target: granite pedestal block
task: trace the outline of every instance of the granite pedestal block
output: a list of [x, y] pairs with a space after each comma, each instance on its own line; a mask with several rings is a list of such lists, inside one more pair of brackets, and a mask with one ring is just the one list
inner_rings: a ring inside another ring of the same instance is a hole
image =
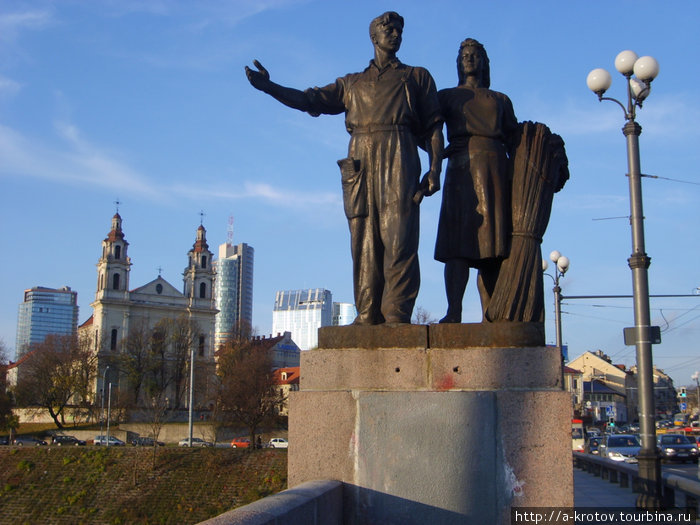
[[[344, 515], [347, 524], [510, 523], [510, 507], [573, 506], [573, 483], [570, 434], [571, 398], [561, 385], [561, 358], [556, 348], [529, 345], [544, 337], [539, 325], [510, 326], [496, 338], [498, 345], [491, 347], [483, 345], [494, 325], [404, 325], [368, 327], [337, 327], [320, 329], [320, 349], [302, 352], [300, 390], [290, 395], [289, 439], [289, 487], [320, 478], [344, 481]], [[392, 346], [393, 335], [403, 346]], [[464, 341], [480, 344], [466, 347]]]

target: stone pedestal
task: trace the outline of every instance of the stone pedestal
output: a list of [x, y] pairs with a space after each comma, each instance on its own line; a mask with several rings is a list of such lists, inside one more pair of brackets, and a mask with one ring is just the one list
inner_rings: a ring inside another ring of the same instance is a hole
[[329, 327], [319, 330], [319, 349], [301, 353], [301, 390], [290, 395], [289, 439], [289, 487], [317, 479], [343, 480], [345, 524], [510, 523], [510, 507], [573, 506], [571, 443], [571, 397], [562, 390], [561, 358], [556, 348], [545, 348], [542, 326], [538, 324], [410, 325], [366, 327]]

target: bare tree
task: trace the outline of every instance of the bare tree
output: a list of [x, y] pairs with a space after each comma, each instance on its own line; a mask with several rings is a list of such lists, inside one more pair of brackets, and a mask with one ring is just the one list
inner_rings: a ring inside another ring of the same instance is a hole
[[19, 426], [19, 421], [17, 416], [13, 414], [12, 410], [13, 406], [13, 401], [11, 396], [7, 391], [7, 380], [6, 376], [8, 360], [6, 348], [3, 340], [0, 339], [0, 431], [11, 431]]
[[127, 387], [125, 390], [126, 396], [126, 403], [132, 406], [138, 406], [144, 383], [145, 378], [147, 371], [151, 368], [149, 350], [151, 337], [151, 333], [145, 320], [140, 320], [131, 325], [129, 332], [122, 345], [122, 351], [117, 357], [117, 365], [120, 372], [126, 383]]
[[165, 392], [172, 379], [169, 373], [168, 366], [168, 348], [170, 325], [170, 319], [161, 319], [154, 327], [150, 333], [148, 352], [148, 357], [147, 370], [145, 378], [145, 395], [150, 398], [157, 394]]
[[168, 320], [167, 324], [169, 337], [171, 356], [171, 365], [170, 372], [174, 390], [174, 408], [180, 408], [186, 391], [189, 377], [190, 358], [190, 354], [193, 350], [199, 335], [199, 325], [195, 322], [183, 315], [175, 319]]
[[89, 390], [95, 375], [96, 357], [85, 340], [73, 335], [50, 335], [41, 343], [33, 345], [31, 357], [22, 364], [15, 393], [19, 406], [34, 406], [47, 410], [59, 429], [65, 425], [65, 408], [71, 403], [77, 405], [90, 402]]
[[148, 408], [151, 416], [150, 418], [151, 436], [153, 439], [153, 467], [155, 470], [156, 464], [156, 456], [159, 436], [163, 426], [167, 419], [167, 415], [169, 407], [169, 399], [166, 397], [164, 392], [156, 392], [149, 400], [149, 404]]
[[282, 400], [282, 396], [276, 386], [272, 369], [272, 358], [267, 350], [257, 347], [247, 340], [229, 340], [219, 351], [218, 373], [220, 384], [215, 411], [222, 419], [240, 423], [246, 426], [249, 431], [251, 443], [255, 442], [256, 431], [264, 422], [273, 418]]
[[424, 325], [433, 324], [437, 322], [436, 318], [432, 316], [432, 314], [423, 308], [419, 306], [416, 309], [412, 322], [414, 324]]

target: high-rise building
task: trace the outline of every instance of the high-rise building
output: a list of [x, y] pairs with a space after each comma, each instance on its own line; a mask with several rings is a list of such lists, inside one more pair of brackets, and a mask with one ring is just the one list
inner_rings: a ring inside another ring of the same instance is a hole
[[254, 248], [245, 243], [234, 245], [226, 243], [219, 246], [219, 257], [215, 264], [216, 268], [215, 293], [216, 308], [220, 311], [216, 316], [215, 343], [217, 347], [225, 341], [233, 331], [252, 327]]
[[311, 289], [282, 291], [277, 291], [273, 312], [272, 333], [278, 333], [291, 332], [291, 337], [301, 350], [306, 350], [314, 348], [318, 345], [318, 328], [332, 325], [333, 308], [332, 303], [332, 295], [330, 291], [322, 288]]
[[333, 302], [333, 309], [332, 326], [345, 326], [353, 323], [357, 315], [357, 311], [354, 304], [350, 303]]
[[58, 289], [42, 287], [34, 287], [24, 291], [24, 302], [19, 305], [16, 345], [16, 358], [18, 359], [24, 355], [32, 344], [43, 342], [47, 335], [52, 334], [66, 335], [76, 333], [78, 318], [77, 292], [72, 291], [70, 287], [65, 286]]

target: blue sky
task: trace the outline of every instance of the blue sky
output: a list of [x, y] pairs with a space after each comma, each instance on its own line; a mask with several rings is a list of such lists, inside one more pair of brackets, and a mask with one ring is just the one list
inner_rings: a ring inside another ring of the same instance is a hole
[[[571, 259], [571, 270], [562, 280], [563, 295], [631, 294], [629, 206], [622, 110], [612, 103], [599, 103], [584, 82], [590, 69], [604, 67], [614, 74], [609, 96], [624, 97], [623, 77], [613, 70], [614, 57], [625, 48], [657, 58], [661, 71], [637, 120], [644, 127], [640, 140], [642, 172], [663, 178], [643, 180], [646, 248], [652, 260], [649, 276], [651, 294], [691, 294], [699, 287], [700, 161], [700, 69], [697, 64], [699, 4], [695, 2], [594, 2], [334, 1], [272, 0], [190, 2], [161, 0], [9, 1], [0, 3], [0, 230], [4, 250], [0, 307], [0, 336], [13, 356], [18, 306], [25, 288], [70, 286], [79, 293], [80, 322], [90, 317], [96, 282], [96, 263], [118, 199], [132, 263], [131, 288], [144, 284], [161, 274], [180, 290], [187, 252], [194, 242], [201, 211], [212, 251], [227, 238], [229, 216], [234, 217], [234, 242], [246, 242], [255, 248], [254, 323], [260, 335], [270, 333], [275, 290], [320, 287], [330, 288], [336, 301], [353, 301], [348, 229], [342, 210], [337, 159], [346, 156], [348, 138], [341, 116], [311, 117], [285, 107], [251, 88], [244, 77], [244, 66], [258, 58], [279, 83], [299, 88], [326, 84], [346, 73], [362, 70], [373, 55], [367, 27], [372, 18], [389, 9], [400, 11], [406, 22], [400, 58], [408, 64], [428, 67], [440, 89], [456, 85], [455, 61], [460, 40], [473, 36], [485, 45], [491, 61], [492, 88], [510, 95], [518, 119], [544, 122], [566, 142], [572, 178], [555, 199], [551, 221], [542, 246], [545, 255], [556, 248]], [[572, 358], [587, 350], [603, 349], [616, 363], [635, 364], [634, 348], [623, 345], [622, 329], [633, 324], [631, 300], [565, 301], [562, 336]], [[690, 375], [700, 368], [700, 297], [651, 300], [653, 323], [661, 326], [663, 343], [654, 347], [654, 361], [680, 384], [691, 384]], [[421, 204], [421, 249], [422, 285], [417, 304], [439, 319], [445, 311], [441, 264], [432, 259], [440, 198], [438, 194]], [[474, 278], [465, 297], [465, 323], [481, 320]], [[551, 281], [545, 277], [547, 342], [555, 341]]]

